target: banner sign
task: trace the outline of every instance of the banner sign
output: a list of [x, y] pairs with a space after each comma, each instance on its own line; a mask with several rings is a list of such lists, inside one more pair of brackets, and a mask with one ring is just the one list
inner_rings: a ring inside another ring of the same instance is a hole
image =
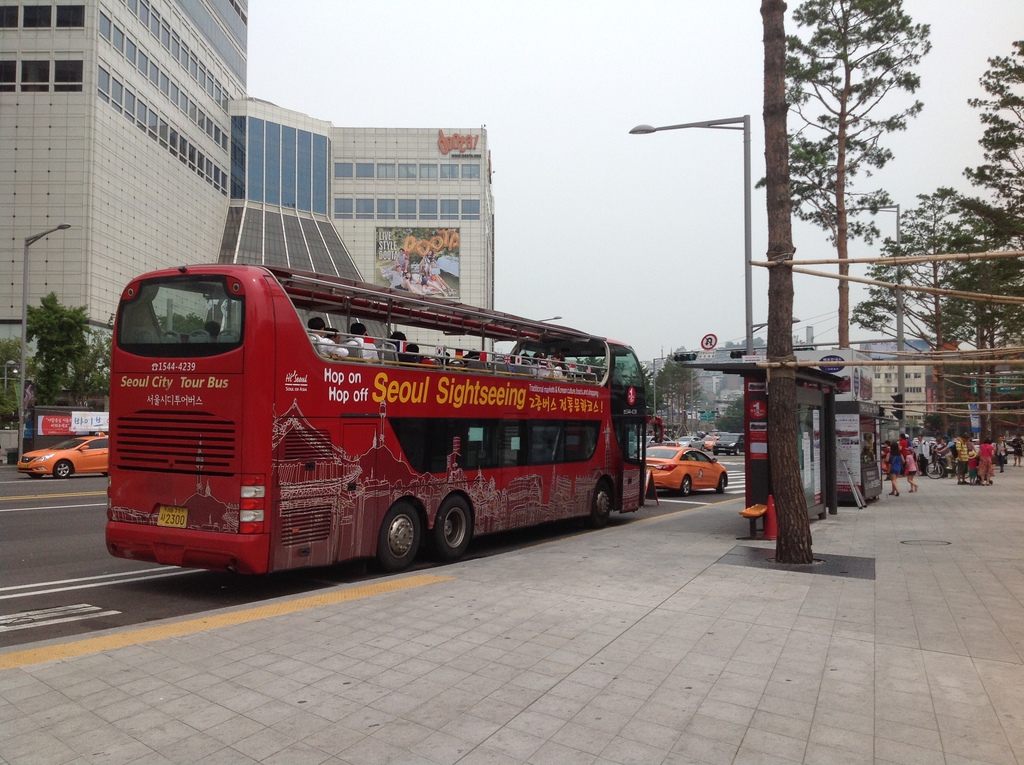
[[458, 298], [460, 290], [460, 234], [457, 228], [376, 227], [376, 240], [375, 284], [419, 295], [452, 298]]
[[77, 435], [89, 434], [98, 431], [107, 432], [109, 428], [109, 412], [93, 412], [83, 411], [64, 414], [46, 414], [37, 416], [37, 436]]

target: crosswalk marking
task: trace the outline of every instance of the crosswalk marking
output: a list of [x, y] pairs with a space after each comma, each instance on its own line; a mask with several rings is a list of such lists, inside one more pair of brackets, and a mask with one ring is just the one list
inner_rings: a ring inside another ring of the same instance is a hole
[[87, 604], [77, 604], [36, 610], [32, 610], [4, 616], [0, 616], [0, 633], [31, 628], [120, 614], [121, 612], [114, 610], [103, 611], [100, 607]]

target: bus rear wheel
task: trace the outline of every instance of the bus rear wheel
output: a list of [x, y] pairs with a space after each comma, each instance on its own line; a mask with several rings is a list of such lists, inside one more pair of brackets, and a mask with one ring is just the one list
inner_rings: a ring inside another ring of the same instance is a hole
[[597, 485], [593, 495], [591, 512], [587, 520], [587, 525], [591, 528], [597, 529], [605, 527], [609, 520], [612, 504], [612, 492], [609, 483], [605, 480], [601, 480]]
[[465, 552], [470, 542], [472, 535], [472, 514], [467, 502], [460, 496], [451, 496], [443, 503], [436, 516], [433, 531], [433, 537], [434, 547], [438, 557], [444, 561], [452, 561], [461, 557]]
[[391, 507], [386, 514], [380, 528], [378, 537], [377, 558], [385, 570], [395, 572], [406, 569], [414, 560], [420, 544], [421, 536], [421, 526], [419, 514], [411, 502], [401, 501]]

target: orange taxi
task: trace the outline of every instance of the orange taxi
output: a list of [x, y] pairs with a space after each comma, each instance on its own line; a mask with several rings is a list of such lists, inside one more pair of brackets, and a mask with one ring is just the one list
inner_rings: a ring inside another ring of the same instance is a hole
[[46, 475], [51, 475], [56, 478], [67, 478], [76, 473], [95, 473], [106, 474], [108, 470], [108, 437], [104, 435], [75, 437], [50, 447], [27, 452], [22, 456], [17, 466], [19, 472], [36, 478]]
[[655, 488], [677, 492], [685, 496], [698, 489], [713, 489], [722, 494], [729, 482], [727, 471], [715, 458], [696, 448], [663, 445], [648, 447], [646, 454], [647, 467], [652, 471]]

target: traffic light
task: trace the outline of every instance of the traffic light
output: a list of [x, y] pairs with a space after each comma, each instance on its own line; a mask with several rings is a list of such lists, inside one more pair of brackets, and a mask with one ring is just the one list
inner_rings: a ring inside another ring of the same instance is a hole
[[734, 359], [738, 359], [743, 358], [746, 354], [746, 350], [731, 350], [730, 353], [730, 358]]
[[697, 353], [693, 352], [688, 352], [686, 353], [677, 353], [673, 355], [673, 360], [677, 362], [691, 362], [697, 360]]
[[898, 420], [902, 421], [904, 418], [904, 410], [903, 405], [904, 401], [904, 397], [902, 393], [891, 394], [891, 397], [894, 402], [892, 409], [894, 417]]

